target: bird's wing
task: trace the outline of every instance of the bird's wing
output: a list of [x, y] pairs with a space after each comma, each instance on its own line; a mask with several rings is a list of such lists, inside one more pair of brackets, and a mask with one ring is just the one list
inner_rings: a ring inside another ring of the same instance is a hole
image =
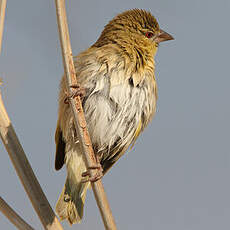
[[111, 151], [111, 155], [107, 158], [105, 159], [101, 162], [103, 169], [103, 174], [104, 174], [117, 162], [120, 157], [124, 155], [124, 153], [128, 150], [126, 149], [131, 149], [134, 145], [136, 141], [136, 140], [140, 134], [142, 130], [142, 121], [140, 120], [139, 124], [136, 130], [132, 141], [131, 144], [128, 144], [126, 145], [122, 148], [118, 147], [120, 146], [118, 145]]
[[61, 169], [64, 164], [65, 154], [65, 148], [66, 144], [63, 138], [62, 132], [59, 125], [59, 122], [58, 122], [55, 135], [56, 148], [55, 165], [55, 169], [57, 170]]

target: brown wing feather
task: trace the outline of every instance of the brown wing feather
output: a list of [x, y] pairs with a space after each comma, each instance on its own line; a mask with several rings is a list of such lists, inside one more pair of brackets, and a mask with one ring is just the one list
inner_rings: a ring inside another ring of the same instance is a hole
[[59, 126], [57, 126], [55, 135], [56, 149], [55, 165], [55, 169], [58, 170], [60, 170], [64, 164], [65, 154], [65, 148], [66, 144], [64, 140], [63, 139], [62, 132]]
[[127, 149], [126, 145], [124, 148], [120, 149], [119, 150], [119, 145], [118, 147], [114, 147], [116, 148], [112, 151], [114, 153], [110, 154], [114, 156], [108, 158], [102, 159], [100, 163], [101, 163], [103, 170], [103, 174], [106, 174], [109, 169], [117, 162], [120, 157], [124, 154]]

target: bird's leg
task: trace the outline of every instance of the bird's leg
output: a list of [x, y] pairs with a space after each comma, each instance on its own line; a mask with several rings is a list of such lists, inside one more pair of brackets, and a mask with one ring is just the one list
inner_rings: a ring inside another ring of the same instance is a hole
[[[99, 157], [100, 156], [96, 155], [96, 165], [95, 165], [88, 167], [87, 171], [82, 173], [82, 177], [87, 177], [88, 175], [88, 178], [86, 179], [84, 179], [83, 178], [82, 183], [90, 182], [88, 181], [93, 182], [95, 182], [103, 177], [103, 169], [99, 161]], [[92, 176], [90, 176], [90, 174], [89, 170], [92, 170], [93, 169], [98, 171]]]
[[74, 84], [70, 86], [71, 89], [72, 87], [73, 91], [69, 96], [68, 92], [67, 95], [65, 99], [64, 98], [64, 103], [67, 104], [69, 103], [69, 99], [72, 98], [76, 98], [74, 97], [80, 96], [81, 100], [85, 97], [86, 92], [85, 88], [81, 87], [79, 84]]

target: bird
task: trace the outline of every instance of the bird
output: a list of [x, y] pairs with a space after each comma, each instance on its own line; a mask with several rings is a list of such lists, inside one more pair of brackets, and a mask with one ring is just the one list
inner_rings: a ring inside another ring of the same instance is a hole
[[[88, 129], [96, 159], [99, 164], [98, 171], [98, 178], [91, 178], [87, 177], [87, 168], [83, 158], [70, 106], [66, 100], [68, 98], [66, 94], [67, 88], [64, 75], [60, 83], [58, 117], [55, 138], [56, 146], [55, 169], [60, 170], [65, 163], [67, 174], [66, 182], [56, 205], [56, 211], [61, 220], [67, 219], [70, 224], [79, 223], [83, 217], [83, 210], [87, 191], [90, 187], [90, 181], [98, 179], [106, 173], [130, 147], [132, 147], [140, 134], [152, 119], [156, 111], [157, 95], [157, 85], [155, 75], [155, 63], [154, 59], [160, 42], [174, 39], [171, 35], [161, 29], [155, 17], [148, 11], [141, 9], [131, 9], [117, 15], [105, 26], [97, 41], [87, 49], [74, 57], [74, 63], [78, 85], [78, 95], [81, 94], [82, 104], [87, 124]], [[83, 181], [83, 176], [89, 179]]]

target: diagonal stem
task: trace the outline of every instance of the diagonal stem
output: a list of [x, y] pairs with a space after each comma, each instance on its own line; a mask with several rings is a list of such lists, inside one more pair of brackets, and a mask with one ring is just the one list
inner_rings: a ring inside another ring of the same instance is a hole
[[[66, 15], [65, 0], [55, 0], [58, 25], [60, 39], [61, 43], [62, 51], [63, 61], [65, 72], [67, 86], [69, 95], [73, 92], [69, 86], [77, 84], [76, 75], [72, 54], [72, 51], [69, 36], [68, 25]], [[86, 164], [88, 168], [96, 164], [96, 160], [89, 135], [85, 118], [80, 98], [79, 96], [74, 99], [70, 98], [70, 103], [74, 118], [76, 131], [77, 131], [83, 155], [85, 159]], [[101, 179], [95, 182], [91, 182], [96, 201], [100, 211], [103, 221], [106, 230], [117, 230], [115, 223], [103, 186]], [[93, 171], [89, 169], [90, 176], [93, 176]]]
[[[43, 225], [45, 230], [63, 230], [61, 225], [51, 207], [33, 171], [27, 158], [16, 134], [9, 118], [2, 100], [1, 93], [0, 91], [0, 136], [12, 162], [16, 171], [25, 190], [33, 206]], [[23, 226], [23, 221], [4, 201], [0, 196], [0, 209], [12, 223], [20, 229], [32, 229], [29, 225], [19, 228], [19, 226]], [[0, 0], [0, 53], [1, 51], [2, 37], [3, 31], [5, 14], [6, 4], [6, 0]], [[0, 78], [0, 85], [2, 83]]]
[[9, 118], [2, 100], [1, 93], [0, 94], [0, 136], [7, 151], [16, 171], [25, 190], [33, 206], [43, 225], [45, 230], [63, 230], [63, 229], [51, 207], [32, 169], [23, 149], [15, 132], [11, 122]]
[[6, 0], [0, 0], [0, 52], [1, 54], [2, 40], [3, 34], [4, 22], [5, 16], [6, 4]]
[[22, 219], [8, 204], [4, 201], [2, 197], [0, 197], [0, 210], [9, 220], [9, 221], [17, 227], [17, 229], [22, 230], [34, 230], [34, 228], [33, 228]]

